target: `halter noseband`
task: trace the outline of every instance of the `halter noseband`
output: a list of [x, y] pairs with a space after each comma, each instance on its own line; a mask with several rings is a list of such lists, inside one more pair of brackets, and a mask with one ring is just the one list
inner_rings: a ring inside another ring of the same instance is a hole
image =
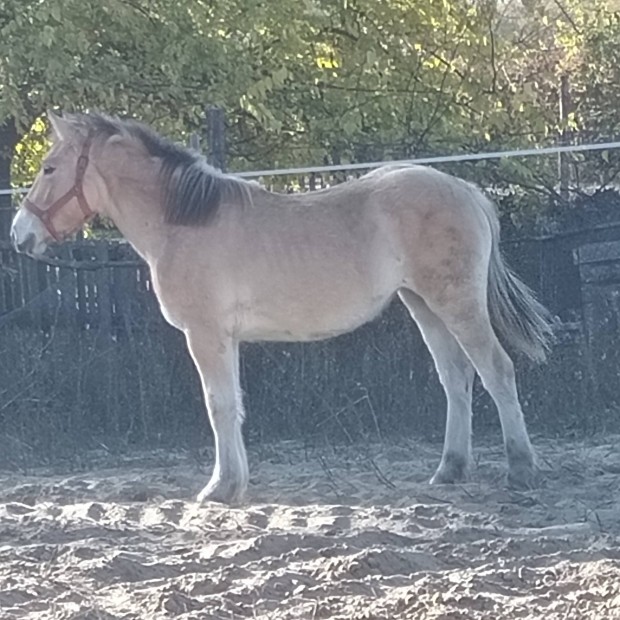
[[88, 154], [93, 140], [93, 134], [89, 133], [82, 147], [76, 166], [75, 181], [72, 187], [63, 195], [59, 198], [47, 209], [42, 209], [27, 198], [24, 201], [23, 206], [34, 215], [38, 217], [55, 241], [59, 242], [63, 239], [54, 226], [53, 221], [54, 216], [66, 205], [74, 198], [76, 198], [83, 214], [84, 218], [76, 229], [96, 213], [88, 206], [83, 189], [83, 179], [89, 162], [89, 158]]

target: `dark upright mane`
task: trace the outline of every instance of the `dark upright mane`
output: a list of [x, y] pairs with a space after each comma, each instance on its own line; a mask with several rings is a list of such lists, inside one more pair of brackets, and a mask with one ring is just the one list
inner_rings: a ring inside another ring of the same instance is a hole
[[132, 120], [123, 120], [93, 113], [73, 116], [75, 120], [97, 135], [128, 135], [141, 142], [149, 154], [161, 161], [162, 203], [166, 223], [177, 225], [203, 225], [207, 223], [223, 202], [248, 202], [251, 183], [223, 173], [209, 165], [201, 154], [164, 138], [147, 126]]

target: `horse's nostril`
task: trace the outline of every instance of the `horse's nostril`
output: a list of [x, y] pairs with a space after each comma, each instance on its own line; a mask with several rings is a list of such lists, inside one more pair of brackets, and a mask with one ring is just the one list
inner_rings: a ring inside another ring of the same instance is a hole
[[29, 233], [23, 240], [18, 241], [13, 233], [12, 237], [14, 245], [18, 251], [26, 254], [31, 253], [34, 247], [35, 243], [35, 237], [33, 233]]

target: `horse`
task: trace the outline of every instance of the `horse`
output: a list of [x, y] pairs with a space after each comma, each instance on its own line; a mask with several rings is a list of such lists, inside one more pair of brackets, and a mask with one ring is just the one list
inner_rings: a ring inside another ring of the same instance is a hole
[[48, 112], [53, 141], [33, 184], [12, 221], [11, 236], [15, 249], [37, 258], [54, 242], [60, 243], [96, 214], [109, 218], [149, 266], [154, 290], [166, 321], [182, 331], [200, 377], [215, 444], [215, 461], [210, 479], [197, 498], [199, 502], [239, 503], [247, 490], [249, 473], [242, 431], [244, 414], [239, 375], [239, 344], [244, 341], [316, 341], [351, 331], [376, 317], [397, 296], [406, 306], [430, 351], [448, 403], [443, 453], [430, 484], [453, 484], [468, 480], [472, 463], [471, 432], [472, 388], [476, 372], [495, 403], [501, 422], [510, 486], [521, 489], [536, 486], [538, 470], [517, 392], [514, 363], [504, 344], [535, 360], [544, 360], [554, 327], [547, 310], [505, 263], [499, 249], [500, 226], [495, 206], [477, 186], [429, 167], [404, 164], [385, 165], [355, 179], [321, 190], [295, 194], [272, 193], [258, 183], [216, 170], [198, 153], [170, 141], [139, 122], [94, 113], [57, 115]]

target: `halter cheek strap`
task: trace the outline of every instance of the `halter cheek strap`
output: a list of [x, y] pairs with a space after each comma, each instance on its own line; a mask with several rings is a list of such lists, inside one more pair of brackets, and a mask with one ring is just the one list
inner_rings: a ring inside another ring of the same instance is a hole
[[83, 189], [83, 180], [89, 161], [89, 152], [93, 139], [92, 133], [89, 133], [82, 147], [76, 166], [75, 181], [72, 187], [63, 195], [51, 204], [50, 208], [42, 209], [27, 198], [24, 201], [24, 207], [33, 214], [38, 217], [52, 237], [58, 242], [62, 240], [62, 235], [56, 229], [54, 225], [53, 220], [57, 213], [75, 197], [84, 216], [80, 223], [71, 231], [76, 230], [90, 218], [96, 214], [89, 206], [86, 200]]

